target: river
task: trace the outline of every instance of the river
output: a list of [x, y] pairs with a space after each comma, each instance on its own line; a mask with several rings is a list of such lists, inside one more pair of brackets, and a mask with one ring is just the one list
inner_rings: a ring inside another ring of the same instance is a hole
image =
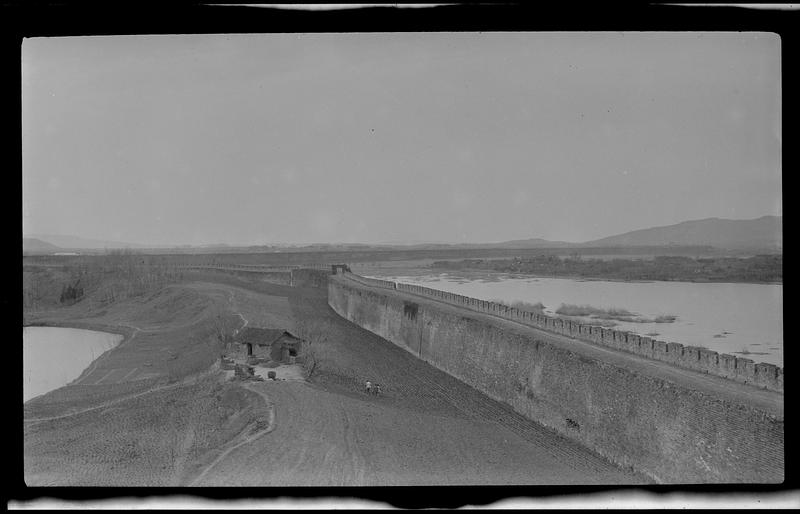
[[68, 384], [77, 378], [96, 358], [122, 341], [123, 335], [81, 329], [54, 327], [24, 327], [23, 340], [23, 402]]
[[497, 301], [509, 304], [516, 301], [545, 304], [544, 314], [554, 315], [561, 304], [586, 305], [606, 309], [624, 309], [650, 320], [662, 315], [678, 316], [674, 322], [666, 323], [614, 321], [613, 328], [648, 336], [658, 340], [708, 348], [715, 351], [749, 358], [757, 362], [765, 362], [783, 366], [782, 284], [659, 282], [631, 282], [534, 277], [485, 272], [464, 272], [442, 273], [425, 270], [365, 268], [353, 268], [354, 273], [381, 279], [420, 285], [480, 299]]

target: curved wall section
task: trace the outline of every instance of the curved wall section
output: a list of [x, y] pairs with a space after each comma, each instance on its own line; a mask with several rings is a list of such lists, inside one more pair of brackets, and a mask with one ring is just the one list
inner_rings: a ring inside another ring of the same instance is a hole
[[782, 393], [784, 388], [784, 373], [782, 368], [766, 363], [756, 363], [751, 359], [718, 353], [704, 348], [688, 346], [677, 343], [660, 341], [628, 332], [581, 324], [576, 322], [548, 316], [541, 313], [527, 311], [500, 304], [416, 285], [391, 282], [363, 277], [347, 272], [344, 277], [362, 285], [395, 290], [429, 298], [465, 309], [488, 314], [573, 338], [631, 353], [670, 364], [675, 366], [710, 374]]
[[499, 401], [508, 404], [523, 415], [589, 447], [619, 465], [630, 467], [664, 483], [782, 482], [784, 470], [783, 443], [783, 417], [743, 403], [737, 403], [610, 363], [591, 354], [559, 344], [525, 327], [511, 328], [504, 322], [404, 293], [393, 287], [360, 283], [341, 275], [331, 276], [328, 285], [328, 303], [339, 315], [380, 336]]

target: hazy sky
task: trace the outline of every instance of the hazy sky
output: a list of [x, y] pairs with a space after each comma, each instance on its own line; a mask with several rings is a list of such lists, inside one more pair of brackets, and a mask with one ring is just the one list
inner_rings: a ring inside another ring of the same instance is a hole
[[62, 234], [148, 244], [360, 242], [413, 241], [483, 242], [536, 237], [579, 242], [635, 229], [707, 217], [747, 219], [781, 212], [780, 38], [770, 33], [401, 33], [381, 34], [130, 36], [26, 39], [23, 44], [23, 233]]

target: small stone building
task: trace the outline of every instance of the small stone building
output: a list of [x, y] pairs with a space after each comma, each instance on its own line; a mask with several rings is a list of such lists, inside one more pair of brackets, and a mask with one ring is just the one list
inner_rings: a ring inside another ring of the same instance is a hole
[[301, 352], [303, 340], [295, 336], [287, 331], [283, 331], [280, 337], [272, 342], [271, 359], [277, 361], [284, 363], [294, 363], [295, 359]]
[[284, 330], [248, 327], [237, 334], [235, 341], [237, 355], [249, 361], [266, 361], [270, 360], [285, 363], [293, 362], [295, 357], [299, 354], [302, 348], [303, 340]]

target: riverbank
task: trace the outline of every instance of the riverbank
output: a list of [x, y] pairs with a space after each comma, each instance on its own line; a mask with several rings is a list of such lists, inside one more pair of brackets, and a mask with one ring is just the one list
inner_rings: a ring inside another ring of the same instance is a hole
[[361, 265], [363, 266], [353, 266], [353, 271], [363, 276], [393, 281], [392, 277], [422, 275], [447, 275], [452, 279], [473, 280], [480, 280], [490, 282], [496, 282], [506, 278], [537, 279], [563, 279], [590, 282], [647, 283], [677, 283], [744, 284], [782, 285], [782, 281], [740, 281], [710, 280], [694, 278], [663, 280], [652, 280], [605, 277], [590, 277], [574, 274], [554, 274], [528, 273], [488, 270], [476, 268], [456, 268], [452, 269], [428, 266], [412, 267], [401, 265], [390, 267]]
[[[578, 281], [595, 281], [629, 283], [683, 282], [688, 283], [731, 283], [775, 285], [782, 285], [782, 279], [781, 281], [713, 280], [694, 278], [668, 279], [653, 280], [651, 279], [628, 279], [608, 277], [589, 277], [581, 275], [569, 274], [553, 274], [527, 273], [496, 271], [489, 271], [478, 269], [454, 269], [452, 270], [430, 267], [426, 271], [432, 274], [448, 273], [449, 275], [458, 276], [463, 273], [472, 273], [479, 274], [484, 278], [488, 272], [501, 278], [553, 278], [566, 279]], [[376, 275], [376, 279], [381, 277]]]
[[713, 258], [699, 258], [658, 256], [651, 260], [633, 259], [618, 259], [608, 260], [544, 256], [522, 259], [467, 259], [456, 261], [437, 261], [431, 264], [430, 270], [451, 272], [464, 271], [484, 271], [499, 272], [556, 278], [648, 281], [667, 281], [713, 283], [782, 283], [782, 255], [765, 255], [746, 258], [723, 257]]

